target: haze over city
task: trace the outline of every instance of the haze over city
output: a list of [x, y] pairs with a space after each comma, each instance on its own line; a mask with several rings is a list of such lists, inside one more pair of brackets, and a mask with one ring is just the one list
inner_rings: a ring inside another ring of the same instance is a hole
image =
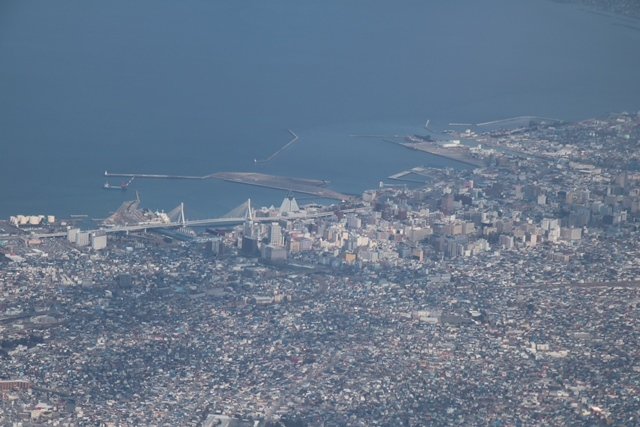
[[640, 174], [640, 55], [640, 7], [634, 1], [535, 1], [529, 0], [364, 2], [111, 2], [99, 5], [65, 0], [59, 2], [7, 1], [0, 5], [0, 242], [0, 424], [12, 426], [247, 426], [638, 425], [640, 366], [638, 346]]

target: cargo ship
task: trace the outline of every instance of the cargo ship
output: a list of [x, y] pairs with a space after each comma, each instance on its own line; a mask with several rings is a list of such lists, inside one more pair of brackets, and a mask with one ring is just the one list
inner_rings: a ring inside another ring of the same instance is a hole
[[103, 187], [105, 189], [126, 190], [133, 180], [135, 178], [133, 177], [127, 182], [122, 181], [119, 185], [112, 185], [106, 181]]
[[107, 182], [107, 183], [104, 184], [103, 188], [106, 189], [125, 190], [127, 190], [127, 186], [125, 182], [123, 182], [119, 185], [112, 185]]

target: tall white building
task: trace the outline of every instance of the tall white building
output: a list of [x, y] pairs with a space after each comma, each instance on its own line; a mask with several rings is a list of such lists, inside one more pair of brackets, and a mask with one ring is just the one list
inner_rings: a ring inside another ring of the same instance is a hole
[[347, 227], [350, 229], [359, 229], [361, 226], [361, 219], [356, 216], [352, 214], [347, 217]]
[[90, 236], [90, 240], [92, 249], [97, 250], [98, 250], [106, 248], [107, 244], [107, 237], [106, 233], [102, 232], [95, 232], [97, 233], [92, 233]]
[[244, 236], [250, 238], [254, 238], [258, 237], [259, 233], [258, 229], [257, 228], [257, 224], [255, 224], [250, 220], [246, 220], [244, 224], [243, 233]]
[[69, 242], [74, 243], [76, 242], [76, 238], [78, 233], [80, 230], [77, 228], [72, 228], [67, 231], [67, 238]]
[[279, 224], [274, 222], [270, 225], [269, 232], [269, 244], [273, 246], [282, 246], [283, 244], [283, 238], [281, 228]]
[[76, 245], [81, 246], [88, 246], [90, 243], [90, 237], [89, 232], [78, 232], [76, 236], [76, 242], [75, 240]]

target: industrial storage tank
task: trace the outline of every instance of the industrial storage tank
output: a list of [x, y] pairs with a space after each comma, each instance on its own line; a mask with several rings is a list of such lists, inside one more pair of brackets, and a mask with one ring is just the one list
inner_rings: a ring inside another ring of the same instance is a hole
[[17, 218], [20, 225], [28, 224], [26, 223], [29, 221], [29, 217], [21, 215], [18, 215]]
[[40, 223], [41, 219], [39, 216], [31, 215], [33, 216], [29, 216], [29, 224], [32, 225], [37, 225]]
[[15, 226], [16, 225], [18, 225], [18, 221], [19, 222], [16, 216], [10, 216], [10, 223]]
[[50, 224], [55, 222], [55, 216], [53, 215], [48, 215], [47, 218], [47, 222], [50, 223]]

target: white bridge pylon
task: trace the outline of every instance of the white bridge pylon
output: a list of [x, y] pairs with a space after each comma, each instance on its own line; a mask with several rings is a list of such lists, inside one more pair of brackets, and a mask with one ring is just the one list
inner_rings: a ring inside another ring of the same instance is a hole
[[167, 215], [172, 223], [176, 223], [184, 226], [186, 222], [186, 220], [184, 214], [184, 203], [180, 203], [176, 208], [167, 213]]
[[253, 215], [250, 198], [248, 200], [224, 215], [218, 218], [197, 220], [186, 220], [184, 212], [184, 204], [182, 203], [174, 209], [166, 214], [168, 215], [170, 221], [170, 225], [178, 225], [183, 226], [196, 225], [200, 225], [212, 223], [223, 223], [226, 221], [236, 221], [253, 220]]
[[252, 220], [253, 218], [250, 199], [240, 205], [221, 217], [225, 219], [237, 219], [241, 218], [243, 219]]

